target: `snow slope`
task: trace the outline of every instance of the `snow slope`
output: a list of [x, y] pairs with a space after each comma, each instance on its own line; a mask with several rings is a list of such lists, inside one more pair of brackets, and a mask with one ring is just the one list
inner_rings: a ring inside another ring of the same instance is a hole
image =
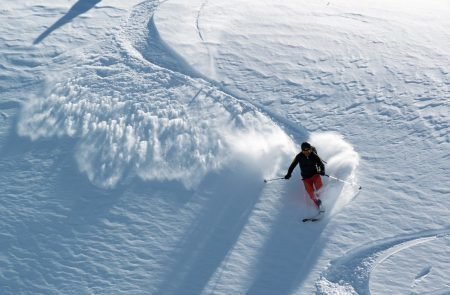
[[[315, 1], [186, 1], [118, 1], [80, 0], [61, 3], [5, 0], [1, 3], [0, 63], [0, 224], [0, 287], [3, 294], [450, 294], [449, 226], [450, 184], [449, 121], [450, 109], [449, 2], [437, 0], [427, 4], [421, 1]], [[298, 170], [290, 181], [275, 181], [264, 184], [263, 180], [284, 175], [302, 140], [313, 143], [327, 164], [327, 173], [359, 185], [346, 184], [326, 178], [322, 195], [328, 214], [320, 223], [302, 224], [300, 219], [315, 213], [298, 180]]]

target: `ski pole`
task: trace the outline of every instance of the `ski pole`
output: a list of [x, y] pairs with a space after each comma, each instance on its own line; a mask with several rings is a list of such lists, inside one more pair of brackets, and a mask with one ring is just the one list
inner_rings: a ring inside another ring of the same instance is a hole
[[332, 179], [345, 183], [352, 185], [360, 186], [359, 187], [359, 191], [360, 189], [361, 191], [362, 187], [353, 182], [349, 182], [338, 178], [333, 176], [331, 176], [327, 174], [324, 175]]
[[284, 179], [284, 177], [280, 177], [278, 178], [268, 179], [264, 179], [264, 181], [265, 183], [273, 181], [278, 180]]

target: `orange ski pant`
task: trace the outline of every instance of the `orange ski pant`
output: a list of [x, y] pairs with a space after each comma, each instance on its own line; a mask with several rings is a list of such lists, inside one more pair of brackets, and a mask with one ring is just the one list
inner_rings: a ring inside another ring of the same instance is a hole
[[318, 191], [323, 185], [321, 178], [319, 174], [317, 174], [307, 179], [303, 179], [303, 182], [306, 190], [309, 196], [314, 203], [315, 197], [314, 191]]

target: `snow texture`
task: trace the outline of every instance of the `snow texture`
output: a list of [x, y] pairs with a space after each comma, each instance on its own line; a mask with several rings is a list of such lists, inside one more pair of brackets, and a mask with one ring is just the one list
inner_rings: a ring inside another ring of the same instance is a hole
[[[0, 294], [450, 294], [450, 218], [447, 209], [450, 205], [450, 36], [449, 1], [296, 1], [178, 0], [156, 1], [82, 0], [58, 1], [4, 0], [0, 6], [0, 237]], [[263, 179], [282, 178], [303, 141], [313, 144], [326, 164], [326, 176], [320, 196], [328, 212], [318, 223], [304, 223], [300, 220], [317, 212], [304, 190], [297, 167], [290, 181], [279, 179], [265, 183]]]

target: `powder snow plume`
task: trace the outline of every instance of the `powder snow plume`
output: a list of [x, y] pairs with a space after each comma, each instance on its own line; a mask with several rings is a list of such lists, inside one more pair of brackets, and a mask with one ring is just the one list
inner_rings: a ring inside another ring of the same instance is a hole
[[358, 185], [356, 185], [356, 170], [359, 164], [359, 156], [351, 144], [346, 141], [342, 135], [334, 132], [326, 132], [322, 133], [312, 133], [309, 140], [312, 145], [316, 147], [319, 155], [326, 163], [326, 173], [349, 183], [345, 183], [330, 179], [324, 178], [327, 182], [321, 195], [324, 204], [330, 209], [332, 214], [338, 211], [342, 208], [354, 198], [358, 192]]
[[125, 61], [115, 54], [100, 56], [91, 56], [89, 62], [73, 71], [60, 75], [69, 78], [48, 77], [48, 87], [41, 96], [33, 98], [24, 106], [18, 128], [19, 133], [34, 140], [54, 136], [67, 136], [79, 139], [75, 157], [80, 168], [96, 186], [113, 188], [125, 178], [134, 175], [146, 180], [179, 180], [188, 188], [198, 185], [207, 173], [221, 169], [231, 162], [242, 162], [246, 165], [257, 165], [264, 162], [264, 169], [276, 170], [283, 157], [293, 151], [294, 143], [277, 125], [251, 105], [240, 101], [218, 90], [205, 82], [163, 69], [144, 61], [130, 58]]

